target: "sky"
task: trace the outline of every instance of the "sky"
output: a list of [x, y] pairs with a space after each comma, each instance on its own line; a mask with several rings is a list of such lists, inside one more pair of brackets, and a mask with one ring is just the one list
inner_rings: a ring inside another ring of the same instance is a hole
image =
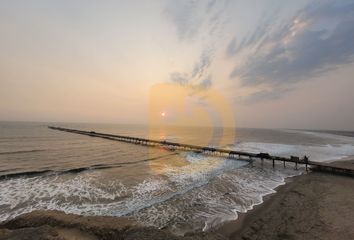
[[55, 0], [1, 0], [0, 8], [0, 120], [11, 121], [138, 123], [146, 124], [167, 122], [174, 123], [219, 125], [243, 127], [354, 130], [354, 0], [298, 0], [139, 0], [123, 1]]

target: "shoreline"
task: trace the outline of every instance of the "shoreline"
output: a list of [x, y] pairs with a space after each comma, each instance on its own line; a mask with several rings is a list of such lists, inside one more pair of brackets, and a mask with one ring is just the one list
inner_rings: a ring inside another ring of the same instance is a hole
[[[276, 193], [265, 196], [262, 204], [256, 206], [251, 210], [246, 213], [240, 213], [237, 220], [226, 223], [214, 230], [231, 240], [277, 239], [354, 239], [354, 178], [346, 176], [334, 175], [328, 173], [314, 172], [289, 178], [285, 185], [281, 185], [275, 189]], [[337, 161], [334, 165], [354, 168], [354, 160], [346, 160], [344, 161]]]
[[10, 239], [13, 240], [28, 240], [32, 239], [51, 240], [113, 240], [117, 239], [134, 240], [140, 239], [143, 240], [149, 240], [153, 239], [160, 240], [164, 240], [168, 239], [175, 240], [223, 240], [227, 239], [220, 234], [211, 232], [204, 232], [189, 234], [185, 236], [177, 236], [165, 229], [159, 229], [152, 227], [145, 227], [136, 222], [125, 217], [99, 216], [86, 216], [71, 214], [67, 214], [63, 212], [54, 210], [37, 210], [26, 214], [23, 214], [11, 220], [0, 223], [0, 240]]
[[289, 184], [294, 181], [296, 181], [296, 178], [299, 178], [304, 176], [304, 174], [296, 176], [294, 176], [289, 178], [285, 180], [285, 184], [281, 185], [280, 185], [274, 189], [275, 192], [264, 196], [263, 198], [263, 202], [259, 204], [253, 206], [253, 208], [244, 213], [238, 213], [238, 218], [235, 220], [229, 221], [224, 223], [220, 226], [213, 230], [221, 234], [229, 239], [230, 238], [240, 233], [244, 227], [251, 223], [253, 216], [263, 213], [262, 212], [269, 206], [271, 202], [276, 196], [279, 193]]
[[[64, 213], [59, 211], [34, 211], [30, 213], [21, 215], [11, 220], [0, 223], [0, 239], [31, 239], [26, 236], [33, 236], [38, 239], [67, 240], [79, 239], [84, 240], [107, 239], [197, 239], [219, 240], [229, 239], [233, 240], [280, 239], [284, 240], [289, 239], [354, 239], [354, 178], [317, 172], [312, 172], [287, 178], [284, 185], [281, 185], [274, 189], [276, 192], [264, 196], [261, 204], [256, 205], [250, 210], [245, 213], [238, 213], [238, 219], [224, 223], [220, 226], [205, 232], [190, 233], [185, 236], [178, 236], [174, 235], [166, 229], [159, 229], [141, 226], [136, 222], [123, 217], [104, 217], [96, 216], [90, 217]], [[354, 167], [354, 160], [347, 160], [334, 163], [338, 166]]]

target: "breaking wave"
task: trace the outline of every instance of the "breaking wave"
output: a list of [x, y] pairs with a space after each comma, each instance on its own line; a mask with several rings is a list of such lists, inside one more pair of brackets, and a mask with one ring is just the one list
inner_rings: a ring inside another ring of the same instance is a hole
[[191, 153], [183, 155], [190, 164], [182, 166], [170, 166], [166, 168], [163, 175], [154, 175], [135, 184], [125, 184], [119, 180], [105, 177], [105, 172], [97, 169], [93, 171], [76, 172], [72, 174], [41, 175], [29, 177], [24, 176], [15, 178], [4, 179], [0, 181], [0, 220], [6, 220], [37, 209], [60, 210], [69, 213], [88, 215], [127, 216], [135, 219], [148, 226], [154, 226], [160, 228], [167, 227], [176, 233], [183, 234], [188, 231], [201, 230], [206, 230], [223, 222], [237, 218], [237, 212], [244, 212], [261, 203], [264, 195], [272, 193], [277, 186], [284, 184], [284, 178], [302, 173], [291, 168], [281, 171], [255, 166], [250, 166], [248, 162], [222, 158], [202, 156], [198, 154]]
[[301, 156], [305, 155], [309, 157], [313, 161], [326, 161], [339, 160], [354, 155], [354, 146], [351, 144], [337, 144], [315, 145], [296, 145], [273, 143], [249, 142], [242, 142], [235, 144], [233, 148], [238, 150], [256, 153], [263, 152], [267, 152], [273, 155], [282, 156], [287, 157], [293, 155], [297, 156]]

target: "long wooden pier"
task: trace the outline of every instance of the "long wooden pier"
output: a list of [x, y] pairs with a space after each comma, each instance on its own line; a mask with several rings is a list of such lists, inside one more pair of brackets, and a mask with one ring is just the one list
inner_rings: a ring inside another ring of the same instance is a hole
[[166, 148], [170, 150], [191, 151], [199, 153], [205, 155], [210, 155], [235, 159], [239, 159], [251, 161], [258, 159], [262, 161], [267, 160], [272, 161], [273, 169], [275, 166], [275, 162], [279, 161], [283, 162], [284, 167], [286, 162], [294, 163], [296, 169], [298, 168], [298, 164], [302, 164], [306, 166], [306, 170], [308, 170], [308, 166], [310, 166], [312, 170], [328, 172], [347, 175], [354, 176], [354, 169], [349, 169], [322, 163], [310, 161], [306, 158], [301, 158], [296, 156], [284, 157], [274, 156], [267, 153], [251, 153], [242, 151], [238, 151], [209, 147], [178, 143], [167, 141], [162, 141], [143, 138], [134, 137], [95, 132], [96, 131], [86, 131], [59, 127], [49, 126], [48, 128], [55, 130], [78, 134], [84, 135], [92, 137], [97, 137], [110, 140], [123, 142], [142, 145], [154, 147], [162, 147]]

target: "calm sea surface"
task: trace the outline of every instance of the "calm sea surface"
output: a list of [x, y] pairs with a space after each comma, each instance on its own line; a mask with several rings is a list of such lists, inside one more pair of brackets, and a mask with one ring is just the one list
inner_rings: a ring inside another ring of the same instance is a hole
[[101, 132], [202, 145], [207, 145], [258, 153], [265, 152], [282, 156], [296, 155], [300, 156], [307, 155], [311, 160], [322, 161], [336, 160], [354, 155], [354, 139], [352, 133], [285, 130], [239, 129], [177, 128], [151, 128], [135, 125], [70, 124], [18, 123], [0, 122], [0, 220], [5, 220], [36, 209], [55, 209], [77, 214], [92, 215], [126, 216], [134, 219], [147, 226], [165, 227], [180, 234], [190, 231], [205, 230], [226, 221], [236, 219], [239, 212], [245, 212], [261, 202], [264, 195], [272, 193], [277, 186], [284, 184], [285, 178], [302, 174], [304, 169], [297, 170], [290, 164], [285, 168], [280, 164], [274, 169], [268, 164], [262, 166], [257, 163], [251, 165], [247, 162], [217, 157], [208, 157], [193, 153], [170, 151], [160, 148], [153, 148], [51, 130], [46, 127], [52, 125]]

